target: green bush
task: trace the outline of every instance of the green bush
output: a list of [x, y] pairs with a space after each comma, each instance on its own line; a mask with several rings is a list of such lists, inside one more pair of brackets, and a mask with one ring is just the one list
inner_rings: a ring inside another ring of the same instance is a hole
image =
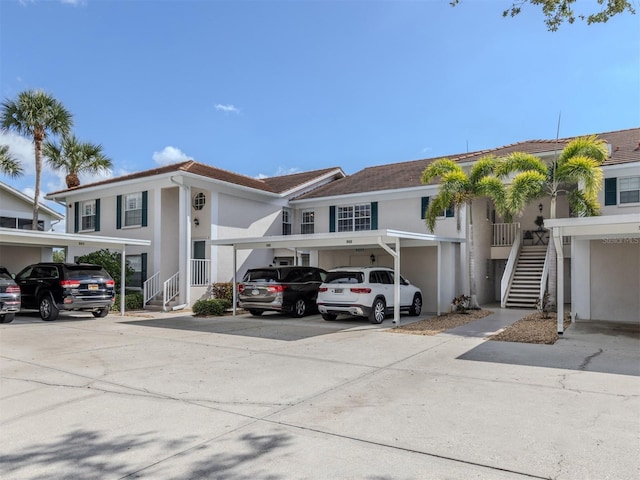
[[226, 299], [231, 305], [233, 302], [233, 282], [220, 282], [218, 283], [213, 283], [211, 286], [211, 296], [216, 299]]
[[[117, 252], [112, 252], [107, 249], [101, 249], [79, 257], [77, 259], [77, 263], [87, 263], [100, 265], [109, 273], [114, 280], [116, 289], [120, 288], [121, 266], [121, 254]], [[126, 262], [125, 273], [127, 282], [134, 272], [134, 271], [127, 260]]]
[[194, 303], [192, 310], [195, 315], [207, 315], [205, 316], [214, 315], [219, 316], [223, 315], [226, 309], [230, 307], [232, 303], [225, 299], [213, 298], [214, 299], [199, 300]]
[[[131, 291], [125, 293], [125, 311], [134, 310], [139, 310], [143, 309], [143, 296], [141, 292], [136, 292]], [[120, 301], [121, 295], [116, 292], [114, 304], [111, 308], [112, 311], [120, 311]]]

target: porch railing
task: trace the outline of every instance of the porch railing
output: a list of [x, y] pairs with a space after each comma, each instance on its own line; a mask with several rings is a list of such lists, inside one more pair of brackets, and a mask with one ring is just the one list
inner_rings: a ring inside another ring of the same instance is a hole
[[520, 230], [520, 223], [501, 223], [497, 224], [493, 224], [493, 235], [492, 246], [511, 246], [518, 237]]
[[521, 224], [517, 223], [514, 239], [510, 252], [501, 281], [501, 308], [506, 308], [507, 297], [511, 284], [512, 279], [515, 269], [516, 262], [519, 254], [521, 244], [520, 225]]
[[166, 309], [169, 302], [175, 298], [179, 293], [179, 272], [178, 272], [164, 282], [163, 289], [163, 309]]
[[160, 273], [158, 272], [146, 280], [143, 284], [143, 295], [144, 299], [142, 304], [145, 305], [159, 293], [160, 293]]
[[211, 259], [191, 259], [191, 286], [205, 286], [209, 285], [210, 281], [210, 269]]

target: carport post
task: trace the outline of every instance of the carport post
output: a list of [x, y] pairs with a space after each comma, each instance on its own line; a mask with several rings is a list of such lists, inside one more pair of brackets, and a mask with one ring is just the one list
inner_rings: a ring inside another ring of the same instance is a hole
[[232, 280], [233, 290], [232, 294], [233, 304], [233, 316], [237, 316], [237, 260], [236, 255], [237, 257], [237, 251], [235, 243], [233, 246], [232, 267]]
[[553, 228], [553, 239], [556, 251], [557, 265], [557, 277], [556, 286], [557, 290], [556, 294], [557, 304], [557, 333], [561, 335], [563, 334], [564, 306], [564, 263], [562, 239], [562, 229], [557, 227]]
[[125, 296], [126, 262], [126, 248], [125, 244], [122, 244], [121, 259], [121, 291], [120, 308], [120, 312], [121, 316], [125, 316]]

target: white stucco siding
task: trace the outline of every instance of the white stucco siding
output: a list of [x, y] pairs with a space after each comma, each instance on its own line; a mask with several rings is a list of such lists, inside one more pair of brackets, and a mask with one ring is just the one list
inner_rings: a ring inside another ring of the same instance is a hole
[[53, 249], [48, 247], [13, 246], [9, 245], [4, 245], [0, 247], [0, 265], [8, 269], [10, 273], [16, 274], [25, 267], [31, 264], [46, 261], [52, 261]]
[[[0, 189], [0, 216], [13, 218], [17, 218], [31, 220], [33, 217], [33, 204], [25, 201], [21, 198], [19, 198], [7, 191], [3, 189]], [[52, 225], [52, 221], [56, 221], [59, 219], [55, 219], [46, 211], [40, 208], [38, 212], [38, 219], [44, 222], [44, 230], [49, 231]]]
[[640, 166], [637, 162], [632, 164], [616, 165], [603, 168], [605, 179], [616, 178], [616, 205], [605, 205], [605, 187], [598, 193], [598, 200], [601, 206], [601, 215], [616, 215], [637, 213], [640, 214], [640, 203], [626, 204], [619, 204], [620, 194], [619, 184], [620, 178], [640, 176]]
[[640, 322], [640, 238], [626, 238], [599, 240], [590, 241], [590, 319], [597, 320], [627, 322]]
[[421, 213], [421, 196], [417, 195], [401, 199], [386, 200], [378, 202], [378, 229], [393, 229], [403, 231], [408, 231], [422, 233], [433, 233], [436, 235], [450, 237], [459, 237], [464, 234], [457, 231], [457, 221], [455, 217], [443, 217], [437, 219], [434, 232], [429, 232], [423, 219]]

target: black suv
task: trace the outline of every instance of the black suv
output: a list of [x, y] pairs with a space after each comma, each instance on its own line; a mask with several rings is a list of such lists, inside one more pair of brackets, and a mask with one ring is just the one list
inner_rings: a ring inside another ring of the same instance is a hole
[[242, 282], [238, 284], [239, 302], [240, 307], [249, 311], [252, 315], [259, 316], [265, 311], [276, 311], [290, 314], [296, 317], [302, 317], [310, 311], [317, 309], [316, 303], [319, 285], [323, 282], [326, 274], [324, 270], [315, 267], [299, 266], [280, 266], [278, 267], [265, 267], [248, 270], [244, 276]]
[[114, 280], [101, 266], [88, 264], [54, 263], [38, 263], [25, 268], [17, 274], [15, 279], [21, 291], [21, 304], [24, 309], [38, 309], [43, 320], [55, 320], [58, 316], [60, 310], [82, 310], [91, 311], [95, 317], [106, 317], [114, 301]]

